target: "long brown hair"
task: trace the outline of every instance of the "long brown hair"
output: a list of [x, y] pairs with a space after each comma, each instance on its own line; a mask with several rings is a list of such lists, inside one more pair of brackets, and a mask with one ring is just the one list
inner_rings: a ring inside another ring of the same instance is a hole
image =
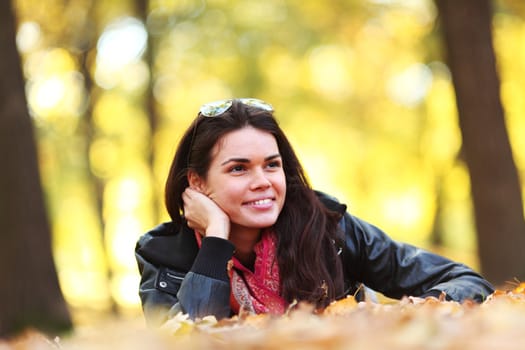
[[281, 280], [281, 291], [283, 298], [289, 302], [295, 300], [309, 302], [319, 307], [323, 307], [343, 293], [343, 279], [342, 266], [336, 247], [339, 214], [331, 211], [323, 205], [311, 187], [302, 167], [290, 143], [271, 112], [243, 104], [235, 99], [230, 109], [219, 116], [208, 118], [199, 114], [187, 130], [180, 141], [171, 165], [165, 188], [165, 202], [168, 213], [176, 224], [183, 225], [183, 208], [182, 193], [188, 185], [187, 173], [190, 168], [205, 179], [211, 160], [211, 150], [219, 139], [227, 133], [248, 126], [270, 133], [275, 137], [283, 162], [283, 168], [286, 179], [287, 191], [284, 206], [274, 226], [278, 239], [277, 256]]

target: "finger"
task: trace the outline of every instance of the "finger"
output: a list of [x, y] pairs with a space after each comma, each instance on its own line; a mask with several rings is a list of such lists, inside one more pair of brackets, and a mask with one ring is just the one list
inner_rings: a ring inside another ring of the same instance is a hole
[[187, 188], [182, 194], [182, 198], [184, 202], [188, 202], [189, 201], [193, 198], [192, 196], [191, 189]]
[[192, 195], [196, 194], [201, 193], [200, 191], [194, 188], [189, 187], [188, 186], [185, 190], [186, 193], [191, 196]]

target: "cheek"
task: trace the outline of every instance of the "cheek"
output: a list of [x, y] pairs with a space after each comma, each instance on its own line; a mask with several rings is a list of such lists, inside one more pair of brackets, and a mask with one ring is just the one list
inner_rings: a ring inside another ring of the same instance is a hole
[[279, 191], [284, 192], [286, 191], [286, 179], [284, 173], [280, 173], [274, 180], [274, 182], [273, 186], [279, 190]]
[[240, 184], [233, 181], [225, 181], [215, 186], [213, 193], [215, 198], [214, 199], [221, 207], [225, 208], [232, 205], [238, 201], [242, 199], [243, 188]]

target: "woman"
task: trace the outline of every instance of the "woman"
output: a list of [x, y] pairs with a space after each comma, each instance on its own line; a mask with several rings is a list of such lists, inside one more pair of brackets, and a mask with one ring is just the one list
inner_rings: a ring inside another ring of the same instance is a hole
[[165, 202], [172, 221], [162, 224], [141, 237], [136, 248], [136, 256], [142, 277], [139, 292], [148, 324], [159, 324], [180, 310], [193, 318], [209, 315], [224, 318], [243, 311], [282, 314], [293, 301], [306, 301], [321, 309], [333, 301], [356, 293], [362, 284], [393, 298], [412, 296], [423, 298], [446, 295], [446, 299], [460, 301], [471, 299], [479, 302], [494, 291], [489, 283], [468, 267], [410, 245], [395, 242], [379, 229], [347, 213], [346, 206], [323, 194], [312, 190], [296, 155], [273, 116], [273, 107], [257, 98], [219, 101], [205, 105], [180, 141], [166, 183]]

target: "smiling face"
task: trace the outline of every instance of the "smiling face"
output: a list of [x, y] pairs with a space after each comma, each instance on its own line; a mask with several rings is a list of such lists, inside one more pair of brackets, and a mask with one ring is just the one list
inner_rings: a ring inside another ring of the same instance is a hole
[[217, 142], [212, 150], [212, 160], [206, 178], [203, 182], [203, 192], [216, 202], [219, 206], [230, 218], [232, 234], [236, 230], [259, 229], [271, 226], [275, 223], [283, 207], [286, 193], [286, 182], [280, 153], [274, 135], [251, 127], [245, 127], [226, 134]]

